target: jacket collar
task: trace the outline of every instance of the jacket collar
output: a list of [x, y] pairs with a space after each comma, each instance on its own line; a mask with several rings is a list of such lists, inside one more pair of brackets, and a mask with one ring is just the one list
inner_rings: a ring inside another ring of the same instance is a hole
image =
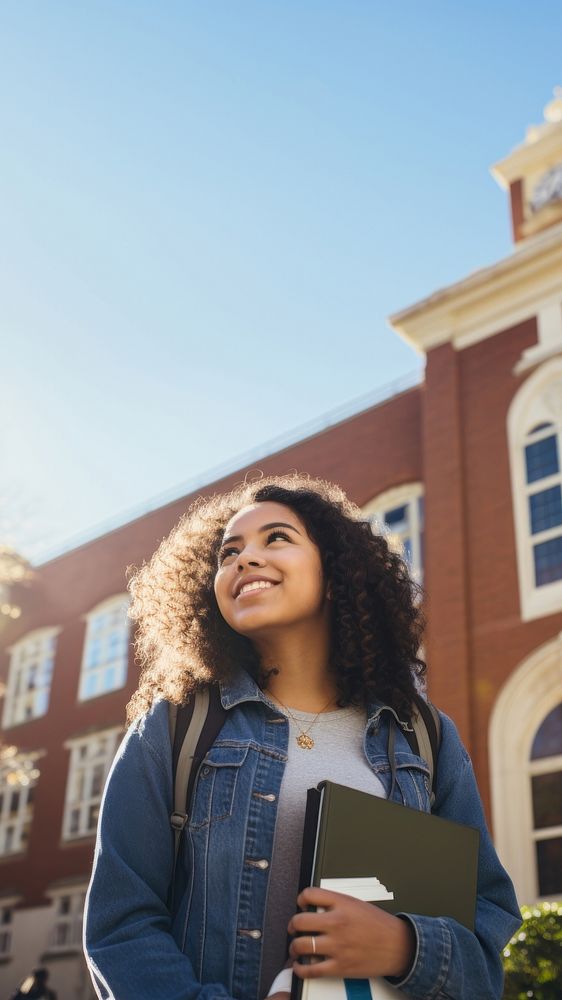
[[[245, 670], [240, 669], [236, 675], [228, 680], [219, 682], [220, 696], [223, 708], [228, 710], [244, 702], [264, 702], [268, 700], [253, 678]], [[383, 702], [376, 700], [369, 704], [367, 714], [367, 727], [378, 727], [382, 715], [387, 712], [394, 716], [400, 728], [410, 728], [408, 724], [399, 719], [394, 709]]]
[[219, 681], [219, 686], [221, 702], [224, 709], [228, 710], [244, 702], [250, 702], [265, 701], [265, 697], [255, 681], [245, 670], [240, 669], [236, 675], [226, 681]]

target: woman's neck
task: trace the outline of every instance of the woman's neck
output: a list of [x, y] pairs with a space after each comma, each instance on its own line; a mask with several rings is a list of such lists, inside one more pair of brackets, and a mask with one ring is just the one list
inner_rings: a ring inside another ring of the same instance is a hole
[[321, 632], [313, 635], [292, 629], [289, 635], [271, 636], [266, 640], [255, 643], [262, 660], [264, 671], [270, 671], [266, 692], [282, 704], [306, 712], [320, 712], [331, 704], [334, 709], [338, 694], [335, 678], [329, 669], [329, 655], [330, 649], [329, 636]]

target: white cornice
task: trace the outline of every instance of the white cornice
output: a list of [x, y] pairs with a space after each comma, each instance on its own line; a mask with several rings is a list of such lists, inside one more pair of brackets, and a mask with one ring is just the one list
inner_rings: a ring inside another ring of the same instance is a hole
[[389, 317], [388, 321], [393, 330], [418, 352], [423, 353], [443, 343], [451, 342], [456, 349], [461, 349], [495, 334], [536, 314], [538, 306], [545, 301], [562, 298], [562, 222], [536, 235], [515, 248], [510, 256], [434, 293], [425, 299]]
[[529, 141], [517, 147], [506, 157], [491, 167], [491, 174], [501, 187], [508, 189], [511, 183], [527, 175], [537, 162], [542, 162], [559, 155], [562, 150], [562, 122], [544, 124], [536, 128], [537, 136], [536, 141]]

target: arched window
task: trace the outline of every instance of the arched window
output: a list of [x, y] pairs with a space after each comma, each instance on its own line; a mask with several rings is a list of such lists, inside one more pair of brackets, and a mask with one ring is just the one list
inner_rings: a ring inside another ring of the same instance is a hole
[[512, 479], [512, 493], [519, 577], [521, 616], [526, 620], [559, 611], [562, 605], [562, 359], [556, 358], [544, 365], [525, 382], [512, 402], [508, 417], [508, 432]]
[[420, 584], [423, 580], [424, 548], [424, 505], [423, 486], [419, 483], [411, 483], [387, 490], [375, 498], [362, 508], [372, 521], [374, 529], [382, 525], [392, 547], [403, 555], [408, 564], [413, 578]]
[[539, 896], [546, 897], [562, 894], [562, 701], [544, 719], [536, 732], [531, 749], [530, 777], [533, 812], [533, 835]]
[[514, 881], [520, 902], [530, 904], [540, 898], [559, 897], [562, 892], [562, 636], [558, 636], [535, 651], [521, 663], [502, 688], [495, 704], [491, 720], [489, 746], [494, 840], [499, 854]]
[[110, 598], [95, 607], [87, 616], [87, 625], [80, 679], [79, 700], [86, 700], [122, 688], [126, 681], [128, 660], [129, 630], [127, 617], [128, 597], [122, 594]]
[[60, 629], [56, 627], [35, 630], [29, 633], [12, 646], [10, 650], [11, 656], [2, 725], [7, 728], [45, 715], [48, 708], [57, 637]]

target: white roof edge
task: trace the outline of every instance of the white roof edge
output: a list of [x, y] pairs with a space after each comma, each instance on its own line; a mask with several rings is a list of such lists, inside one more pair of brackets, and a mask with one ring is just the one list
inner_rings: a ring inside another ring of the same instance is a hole
[[417, 315], [443, 305], [449, 300], [484, 285], [501, 274], [514, 270], [523, 265], [526, 261], [547, 251], [562, 240], [562, 223], [559, 223], [515, 246], [513, 253], [497, 262], [479, 269], [463, 279], [437, 290], [429, 296], [406, 308], [389, 316], [387, 321], [394, 329], [405, 321]]

